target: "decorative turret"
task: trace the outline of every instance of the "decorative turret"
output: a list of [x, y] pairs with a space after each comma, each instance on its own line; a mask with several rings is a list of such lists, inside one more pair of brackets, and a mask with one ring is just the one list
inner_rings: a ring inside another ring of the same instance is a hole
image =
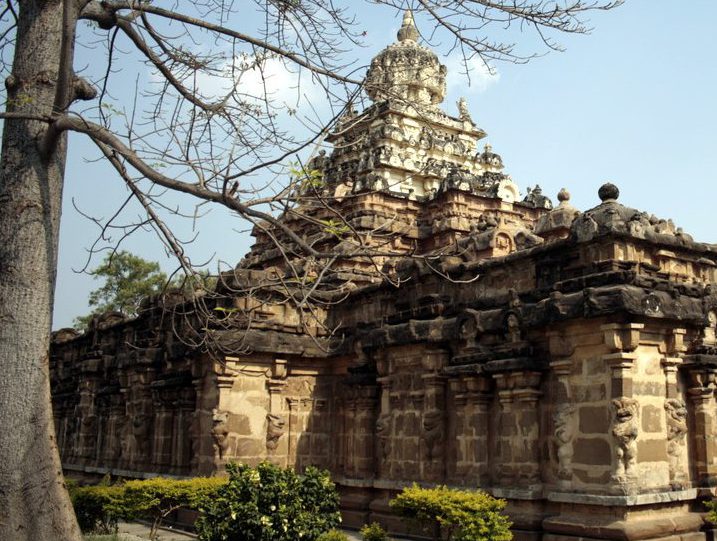
[[571, 227], [571, 233], [578, 241], [585, 242], [599, 236], [617, 233], [624, 234], [637, 238], [660, 242], [673, 245], [681, 245], [693, 243], [692, 237], [676, 227], [672, 220], [660, 219], [653, 215], [625, 206], [618, 201], [620, 193], [618, 187], [611, 183], [606, 183], [599, 188], [598, 196], [601, 202], [598, 206], [586, 211], [575, 220]]
[[437, 105], [443, 101], [446, 91], [446, 67], [440, 63], [436, 54], [417, 43], [419, 34], [416, 28], [411, 10], [407, 10], [404, 15], [402, 25], [397, 34], [398, 41], [380, 52], [372, 61], [366, 77], [366, 92], [373, 101], [377, 102], [392, 98], [403, 100], [416, 106], [426, 106]]
[[503, 162], [501, 156], [493, 151], [491, 144], [486, 144], [484, 147], [484, 151], [478, 155], [478, 159], [479, 163], [489, 170], [497, 172], [503, 169]]
[[[570, 204], [570, 193], [564, 188], [560, 190], [557, 196], [559, 203], [558, 207], [543, 215], [537, 222], [535, 228], [535, 232], [542, 237], [549, 241], [565, 238], [569, 235], [571, 226], [574, 221], [580, 214], [578, 210]], [[530, 193], [534, 194], [535, 190]]]

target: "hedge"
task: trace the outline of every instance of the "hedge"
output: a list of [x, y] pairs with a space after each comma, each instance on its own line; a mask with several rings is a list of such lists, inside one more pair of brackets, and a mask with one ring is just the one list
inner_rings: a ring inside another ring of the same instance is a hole
[[510, 529], [511, 523], [502, 512], [507, 502], [497, 499], [481, 491], [450, 489], [444, 486], [432, 488], [422, 488], [415, 484], [405, 489], [388, 503], [393, 512], [414, 522], [425, 529], [437, 541], [443, 536], [450, 541], [508, 541], [513, 538]]
[[159, 477], [145, 480], [135, 480], [110, 486], [104, 484], [100, 485], [69, 488], [78, 523], [83, 532], [102, 533], [114, 533], [117, 529], [117, 520], [122, 519], [132, 520], [140, 517], [152, 520], [150, 538], [155, 539], [159, 527], [164, 519], [171, 513], [181, 507], [197, 509], [200, 504], [216, 493], [218, 489], [227, 483], [226, 479], [216, 477], [212, 478], [196, 478], [185, 480], [178, 480]]

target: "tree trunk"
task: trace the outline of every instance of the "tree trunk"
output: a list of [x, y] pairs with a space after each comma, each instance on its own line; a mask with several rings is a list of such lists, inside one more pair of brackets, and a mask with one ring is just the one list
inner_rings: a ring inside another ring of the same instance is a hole
[[[56, 140], [49, 152], [41, 153], [38, 144], [48, 126], [44, 122], [14, 119], [5, 121], [0, 162], [0, 423], [0, 538], [4, 541], [81, 540], [80, 534], [64, 483], [56, 442], [51, 409], [48, 354], [55, 281], [62, 190], [67, 140], [62, 136]], [[7, 80], [9, 112], [44, 116], [52, 113], [60, 67], [63, 26], [63, 0], [29, 0], [21, 2], [12, 75]]]

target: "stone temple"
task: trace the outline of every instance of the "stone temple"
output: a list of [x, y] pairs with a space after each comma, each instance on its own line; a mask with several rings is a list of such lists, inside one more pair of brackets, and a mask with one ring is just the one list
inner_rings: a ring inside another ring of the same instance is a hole
[[[537, 187], [523, 197], [484, 138], [462, 99], [454, 116], [442, 110], [446, 70], [433, 52], [418, 44], [418, 33], [408, 12], [396, 40], [373, 59], [365, 81], [370, 107], [344, 115], [328, 138], [334, 151], [315, 156], [310, 167], [322, 173], [297, 211], [281, 216], [283, 228], [265, 224], [254, 228], [255, 246], [217, 288], [233, 293], [225, 305], [252, 319], [201, 331], [177, 323], [190, 320], [196, 301], [151, 299], [137, 319], [111, 313], [97, 319], [85, 334], [65, 329], [55, 333], [50, 367], [57, 438], [66, 472], [76, 476], [116, 475], [129, 477], [209, 475], [222, 470], [227, 461], [268, 461], [300, 468], [311, 463], [330, 470], [341, 491], [345, 522], [352, 527], [377, 519], [396, 531], [402, 527], [389, 513], [387, 503], [396, 490], [413, 482], [480, 488], [507, 500], [517, 539], [564, 541], [584, 539], [694, 541], [713, 535], [704, 521], [704, 500], [713, 496], [717, 482], [717, 246], [696, 242], [673, 223], [622, 205], [615, 185], [602, 185], [597, 206], [581, 213], [570, 205], [568, 192], [560, 191], [556, 208]], [[313, 244], [342, 253], [318, 281], [311, 258], [297, 256], [288, 230]], [[287, 301], [296, 276], [312, 277], [317, 286], [313, 307]], [[220, 357], [201, 346], [200, 331], [242, 346]], [[377, 252], [373, 257], [349, 257], [357, 238]]]

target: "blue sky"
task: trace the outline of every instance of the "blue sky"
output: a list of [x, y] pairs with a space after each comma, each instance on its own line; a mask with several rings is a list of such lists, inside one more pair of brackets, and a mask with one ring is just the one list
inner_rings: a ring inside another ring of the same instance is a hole
[[[717, 243], [717, 231], [708, 219], [717, 212], [714, 189], [717, 185], [717, 61], [717, 38], [713, 26], [717, 16], [717, 1], [695, 0], [685, 3], [663, 0], [629, 0], [615, 11], [591, 15], [592, 35], [558, 37], [567, 51], [549, 54], [523, 65], [495, 64], [497, 74], [492, 76], [481, 70], [474, 72], [470, 88], [464, 78], [451, 76], [445, 109], [453, 113], [458, 96], [466, 96], [473, 119], [488, 133], [488, 140], [503, 158], [507, 171], [522, 190], [539, 183], [552, 199], [563, 186], [571, 192], [573, 205], [583, 210], [598, 204], [597, 189], [607, 180], [619, 185], [622, 203], [671, 219], [700, 241]], [[72, 136], [70, 146], [61, 233], [54, 329], [70, 325], [75, 316], [89, 312], [86, 300], [90, 291], [99, 285], [88, 275], [74, 272], [82, 267], [99, 230], [73, 208], [107, 217], [126, 195], [126, 189], [107, 166], [86, 160], [96, 158], [96, 152], [80, 137]], [[197, 237], [192, 246], [194, 262], [236, 264], [249, 246], [245, 224], [223, 210], [214, 209], [194, 226], [188, 220], [175, 225], [183, 238]], [[358, 14], [367, 30], [366, 47], [354, 51], [359, 66], [367, 63], [373, 55], [393, 40], [401, 20], [374, 8]], [[152, 231], [138, 231], [121, 246], [159, 263], [170, 273], [176, 266]], [[134, 76], [122, 76], [114, 94], [128, 92], [134, 85]], [[509, 31], [528, 50], [535, 49], [534, 37]], [[78, 49], [78, 64], [89, 63], [96, 51]], [[130, 205], [128, 218], [142, 215], [139, 208]], [[454, 58], [441, 58], [449, 67], [457, 65]], [[309, 93], [310, 98], [321, 102], [320, 96]]]

